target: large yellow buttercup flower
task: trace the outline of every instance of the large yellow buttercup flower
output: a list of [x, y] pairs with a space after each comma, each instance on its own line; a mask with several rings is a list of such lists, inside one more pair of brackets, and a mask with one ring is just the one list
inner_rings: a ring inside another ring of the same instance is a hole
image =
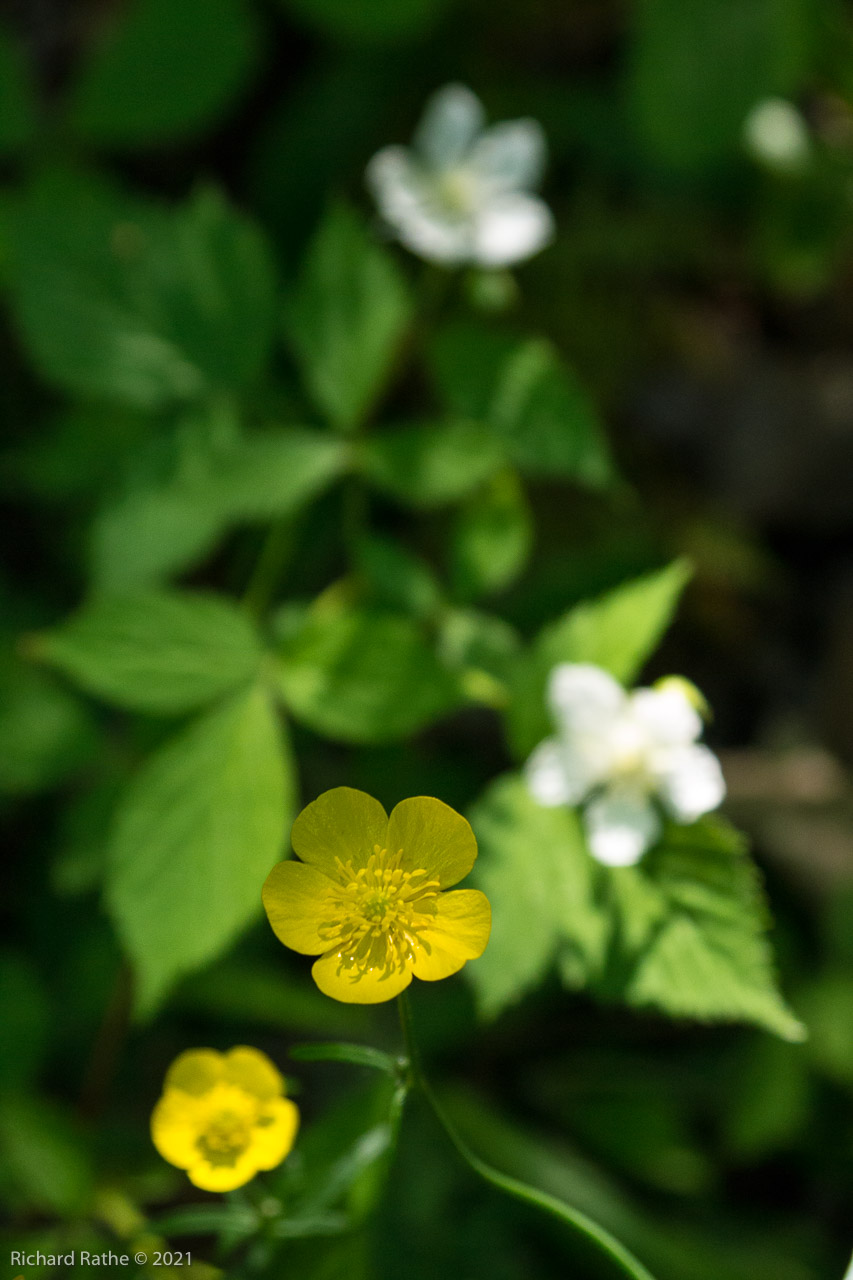
[[250, 1181], [257, 1172], [277, 1167], [291, 1151], [299, 1123], [299, 1113], [295, 1104], [284, 1096], [284, 1080], [272, 1062], [260, 1050], [239, 1046], [224, 1054], [206, 1048], [186, 1051], [175, 1060], [167, 1074], [162, 1095], [151, 1116], [152, 1141], [165, 1160], [186, 1171], [191, 1182], [203, 1190], [222, 1192], [232, 1190]]
[[345, 1003], [376, 1003], [392, 999], [410, 984], [413, 975], [429, 982], [450, 976], [484, 951], [490, 934], [491, 912], [487, 898], [478, 890], [443, 891], [469, 874], [477, 855], [476, 839], [467, 820], [436, 798], [416, 797], [400, 802], [389, 817], [379, 802], [367, 794], [344, 786], [325, 792], [298, 816], [292, 830], [293, 849], [301, 861], [280, 862], [270, 873], [263, 890], [264, 905], [274, 932], [285, 945], [303, 954], [319, 956], [311, 971], [322, 992]]

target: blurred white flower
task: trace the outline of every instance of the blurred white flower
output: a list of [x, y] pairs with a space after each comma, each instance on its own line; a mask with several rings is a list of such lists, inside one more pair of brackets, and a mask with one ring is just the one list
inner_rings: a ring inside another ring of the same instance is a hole
[[479, 99], [463, 85], [451, 84], [436, 92], [428, 102], [410, 148], [392, 145], [379, 151], [369, 163], [365, 177], [382, 216], [402, 244], [426, 260], [447, 265], [472, 264], [488, 268], [505, 267], [529, 258], [551, 241], [555, 224], [548, 206], [530, 191], [542, 177], [547, 147], [541, 125], [528, 118], [485, 127], [485, 113]]
[[811, 147], [811, 141], [807, 125], [798, 109], [790, 101], [780, 98], [768, 98], [758, 103], [748, 115], [744, 124], [744, 139], [747, 149], [754, 159], [770, 168], [787, 172], [794, 172], [802, 168], [807, 161]]
[[557, 734], [541, 743], [527, 762], [526, 771], [530, 792], [544, 806], [579, 805], [590, 849], [596, 860], [611, 866], [634, 865], [659, 837], [662, 830], [661, 808], [680, 823], [689, 823], [720, 805], [726, 790], [718, 760], [712, 752], [697, 741], [702, 731], [702, 696], [688, 681], [671, 676], [651, 688], [639, 688], [628, 694], [608, 672], [589, 664], [559, 664], [551, 673], [547, 697], [557, 728]]

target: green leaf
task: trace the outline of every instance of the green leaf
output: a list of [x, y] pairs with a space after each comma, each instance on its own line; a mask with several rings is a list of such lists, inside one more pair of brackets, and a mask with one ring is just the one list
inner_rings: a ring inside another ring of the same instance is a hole
[[9, 270], [15, 316], [33, 361], [46, 379], [73, 394], [105, 398], [152, 410], [224, 390], [234, 391], [253, 381], [266, 363], [274, 332], [274, 271], [267, 247], [258, 230], [212, 189], [198, 191], [186, 204], [173, 209], [131, 199], [94, 180], [59, 172], [48, 174], [12, 203], [7, 217], [10, 246]]
[[347, 432], [362, 423], [383, 391], [412, 316], [412, 305], [405, 283], [393, 259], [370, 238], [355, 213], [339, 205], [329, 212], [312, 244], [286, 310], [286, 331], [309, 391], [321, 413], [336, 427]]
[[90, 761], [97, 749], [97, 737], [89, 712], [82, 700], [61, 685], [55, 678], [8, 654], [0, 655], [0, 792], [17, 795], [32, 794], [50, 788]]
[[344, 469], [348, 461], [345, 443], [331, 434], [295, 428], [238, 434], [222, 443], [205, 434], [193, 436], [187, 449], [177, 457], [172, 473], [157, 482], [128, 491], [103, 510], [96, 520], [92, 536], [92, 575], [97, 588], [115, 591], [126, 585], [143, 585], [188, 568], [209, 553], [223, 535], [236, 524], [290, 516], [322, 492]]
[[10, 33], [0, 27], [0, 151], [14, 151], [26, 145], [35, 133], [37, 100], [33, 76], [22, 51]]
[[85, 1212], [91, 1200], [93, 1189], [93, 1175], [89, 1156], [72, 1121], [65, 1113], [44, 1098], [10, 1095], [0, 1100], [0, 1144], [6, 1176], [26, 1197], [29, 1204], [39, 1210], [64, 1216], [75, 1216]]
[[428, 348], [428, 363], [437, 391], [445, 406], [454, 416], [486, 422], [491, 411], [496, 389], [503, 369], [518, 349], [517, 339], [510, 334], [467, 321], [454, 321], [439, 329]]
[[626, 684], [632, 683], [655, 648], [671, 620], [691, 571], [686, 561], [676, 560], [664, 569], [628, 582], [594, 601], [577, 606], [541, 632], [529, 653], [520, 659], [512, 683], [512, 698], [507, 715], [507, 731], [514, 753], [523, 758], [552, 731], [546, 701], [548, 674], [558, 663], [591, 663], [602, 667]]
[[371, 1079], [368, 1085], [345, 1097], [312, 1124], [300, 1140], [301, 1164], [290, 1172], [285, 1165], [272, 1180], [281, 1182], [288, 1201], [290, 1220], [309, 1221], [334, 1211], [343, 1211], [352, 1227], [363, 1221], [375, 1206], [384, 1188], [390, 1163], [394, 1152], [405, 1092], [393, 1075], [383, 1071]]
[[499, 617], [472, 609], [449, 609], [442, 614], [439, 650], [443, 661], [452, 669], [479, 669], [502, 682], [509, 676], [521, 649], [521, 639], [511, 625]]
[[638, 132], [653, 158], [667, 166], [686, 171], [716, 164], [738, 152], [746, 114], [761, 100], [771, 96], [796, 94], [808, 69], [813, 46], [814, 8], [804, 0], [642, 0], [636, 7], [636, 24], [630, 62], [628, 107]]
[[215, 1205], [199, 1204], [172, 1211], [150, 1223], [150, 1231], [167, 1238], [186, 1236], [208, 1236], [220, 1233], [234, 1233], [238, 1235], [248, 1235], [257, 1231], [260, 1225], [259, 1215], [253, 1207], [234, 1204]]
[[310, 617], [285, 643], [279, 652], [279, 683], [284, 700], [292, 714], [320, 734], [339, 740], [358, 743], [395, 741], [419, 730], [451, 709], [459, 697], [454, 679], [441, 665], [415, 622], [397, 615], [362, 610]]
[[72, 129], [86, 139], [109, 146], [130, 147], [182, 140], [208, 127], [224, 112], [246, 85], [259, 53], [259, 34], [253, 9], [242, 0], [182, 0], [178, 6], [170, 0], [132, 0], [127, 13], [105, 32], [105, 36], [88, 55], [71, 90], [67, 116]]
[[308, 1044], [292, 1046], [289, 1056], [299, 1061], [330, 1061], [368, 1067], [396, 1076], [400, 1070], [400, 1060], [372, 1046], [366, 1045], [342, 1043], [326, 1043], [322, 1044]]
[[424, 561], [411, 553], [395, 539], [371, 535], [359, 540], [356, 550], [359, 569], [364, 576], [372, 597], [378, 605], [407, 612], [419, 617], [428, 618], [435, 615], [441, 604], [441, 588], [430, 568]]
[[[635, 868], [623, 868], [634, 875], [614, 874], [614, 883], [619, 883], [618, 908], [623, 938], [637, 932], [636, 954], [626, 958], [627, 972], [623, 996], [632, 1005], [657, 1008], [676, 1016], [700, 1019], [750, 1022], [793, 1042], [805, 1038], [805, 1029], [784, 1003], [776, 985], [770, 947], [766, 937], [766, 911], [755, 867], [748, 856], [744, 838], [723, 820], [707, 818], [689, 827], [670, 826], [660, 844]], [[631, 882], [644, 880], [643, 893]]]
[[279, 0], [285, 7], [321, 31], [347, 42], [360, 43], [395, 44], [423, 37], [448, 7], [449, 0], [363, 0], [356, 5], [349, 0]]
[[613, 481], [614, 471], [603, 430], [592, 402], [575, 377], [562, 363], [549, 343], [539, 340], [531, 340], [521, 345], [507, 361], [498, 381], [488, 418], [500, 434], [513, 461], [529, 474], [546, 477], [563, 477], [599, 489]]
[[134, 965], [137, 979], [136, 1005], [139, 1013], [150, 1013], [177, 977], [201, 967], [221, 953], [260, 911], [260, 889], [266, 875], [281, 853], [285, 829], [293, 810], [293, 768], [268, 699], [261, 689], [253, 688], [203, 716], [154, 754], [141, 768], [119, 807], [112, 842], [106, 901], [120, 937]]
[[451, 553], [451, 579], [457, 595], [464, 599], [472, 599], [501, 590], [509, 585], [524, 568], [532, 548], [533, 534], [532, 516], [524, 489], [514, 471], [504, 471], [495, 476], [461, 508], [455, 524]]
[[231, 447], [216, 454], [212, 460], [215, 472], [210, 478], [210, 497], [218, 493], [218, 500], [229, 521], [273, 519], [291, 515], [316, 497], [344, 471], [349, 457], [345, 442], [330, 434], [301, 428], [286, 428], [246, 434]]
[[597, 902], [598, 869], [586, 851], [577, 815], [568, 808], [543, 808], [532, 798], [522, 777], [506, 775], [494, 782], [476, 803], [469, 816], [480, 849], [474, 879], [492, 903], [492, 931], [488, 947], [480, 959], [466, 967], [466, 974], [474, 985], [479, 1005], [485, 1016], [493, 1017], [534, 987], [548, 974], [559, 949], [571, 945], [585, 974], [601, 970], [608, 946], [611, 924]]
[[198, 707], [254, 679], [263, 655], [257, 634], [247, 617], [228, 600], [208, 594], [149, 591], [95, 599], [55, 630], [34, 639], [37, 655], [61, 670], [89, 692], [129, 709], [158, 714], [178, 714]]
[[426, 508], [455, 502], [474, 490], [505, 464], [505, 452], [494, 432], [484, 425], [467, 421], [450, 421], [444, 423], [415, 425], [386, 431], [365, 442], [362, 451], [363, 466], [366, 477], [374, 486], [407, 505]]

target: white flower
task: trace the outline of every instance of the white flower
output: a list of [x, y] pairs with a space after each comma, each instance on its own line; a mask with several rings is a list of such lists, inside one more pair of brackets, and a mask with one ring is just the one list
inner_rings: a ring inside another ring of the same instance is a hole
[[803, 168], [809, 156], [811, 143], [807, 125], [797, 108], [789, 101], [779, 98], [768, 98], [758, 103], [748, 115], [744, 124], [744, 140], [747, 148], [753, 158], [771, 168], [785, 172], [795, 172]]
[[540, 744], [525, 766], [529, 788], [538, 802], [545, 806], [580, 805], [590, 850], [598, 861], [613, 866], [634, 865], [662, 832], [661, 807], [678, 822], [689, 823], [720, 805], [726, 790], [718, 760], [710, 750], [697, 742], [702, 730], [702, 697], [688, 681], [673, 677], [628, 693], [603, 669], [585, 664], [560, 664], [550, 673], [548, 699], [558, 733]]
[[529, 190], [539, 182], [545, 165], [546, 144], [540, 124], [528, 118], [485, 127], [485, 114], [479, 99], [463, 85], [451, 84], [436, 92], [428, 102], [410, 148], [391, 146], [380, 150], [369, 163], [365, 176], [382, 216], [402, 244], [426, 260], [447, 265], [470, 263], [489, 268], [505, 267], [531, 257], [550, 241], [555, 226], [548, 206]]

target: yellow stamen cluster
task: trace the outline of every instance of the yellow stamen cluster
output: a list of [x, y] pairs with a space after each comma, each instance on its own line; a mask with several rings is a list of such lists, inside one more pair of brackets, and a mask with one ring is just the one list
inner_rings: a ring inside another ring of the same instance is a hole
[[403, 870], [403, 849], [394, 854], [376, 844], [365, 866], [356, 869], [352, 862], [335, 858], [338, 880], [330, 894], [337, 918], [321, 925], [319, 931], [330, 949], [339, 953], [339, 970], [362, 971], [381, 969], [388, 973], [404, 970], [413, 959], [420, 932], [435, 921], [440, 884], [423, 869]]

